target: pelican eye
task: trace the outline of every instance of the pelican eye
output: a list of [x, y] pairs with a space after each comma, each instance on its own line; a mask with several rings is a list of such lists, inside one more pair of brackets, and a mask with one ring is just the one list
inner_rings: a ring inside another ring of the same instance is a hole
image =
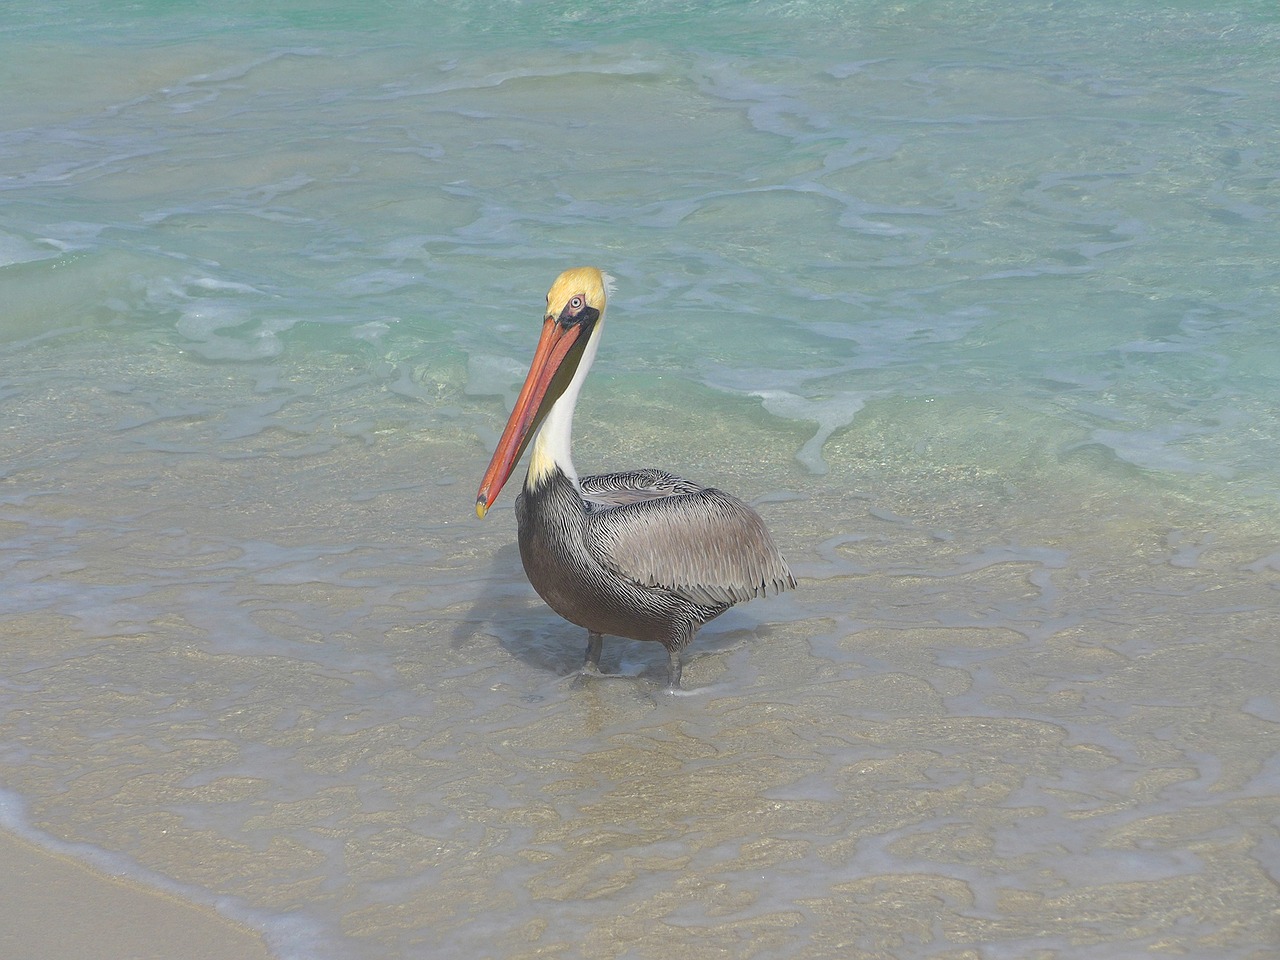
[[575, 295], [575, 296], [571, 298], [568, 305], [572, 311], [576, 313], [584, 307], [585, 302], [582, 296]]

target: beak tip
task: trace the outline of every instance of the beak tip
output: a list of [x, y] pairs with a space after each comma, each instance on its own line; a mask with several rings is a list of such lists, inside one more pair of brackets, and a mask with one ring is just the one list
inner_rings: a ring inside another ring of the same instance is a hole
[[488, 510], [488, 506], [482, 496], [476, 503], [476, 514], [479, 519], [484, 519], [485, 516]]

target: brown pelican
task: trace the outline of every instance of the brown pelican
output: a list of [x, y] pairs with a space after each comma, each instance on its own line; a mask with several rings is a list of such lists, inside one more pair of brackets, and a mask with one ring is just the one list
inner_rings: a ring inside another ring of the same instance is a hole
[[525, 572], [538, 594], [557, 614], [589, 631], [583, 673], [598, 674], [603, 634], [663, 643], [669, 654], [669, 687], [680, 687], [682, 651], [700, 627], [742, 600], [795, 587], [795, 581], [758, 514], [740, 499], [655, 469], [578, 478], [570, 457], [572, 417], [579, 393], [598, 348], [611, 279], [594, 267], [579, 267], [562, 272], [549, 291], [541, 336], [528, 374], [479, 489], [475, 510], [483, 519], [531, 439], [536, 434], [525, 483], [515, 505], [520, 550]]

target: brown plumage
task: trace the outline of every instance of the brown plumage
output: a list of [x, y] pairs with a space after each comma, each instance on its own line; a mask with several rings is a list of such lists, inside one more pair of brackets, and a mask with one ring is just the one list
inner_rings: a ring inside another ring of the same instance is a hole
[[522, 563], [533, 586], [548, 605], [566, 619], [587, 629], [589, 636], [584, 672], [597, 673], [603, 634], [662, 643], [669, 653], [669, 686], [680, 686], [682, 648], [691, 641], [698, 628], [738, 602], [795, 587], [795, 581], [758, 514], [740, 499], [655, 469], [577, 478], [570, 457], [572, 415], [579, 391], [597, 349], [607, 298], [607, 278], [595, 267], [564, 271], [548, 293], [543, 333], [530, 372], [480, 487], [476, 511], [483, 518], [536, 430], [528, 474], [516, 507]]

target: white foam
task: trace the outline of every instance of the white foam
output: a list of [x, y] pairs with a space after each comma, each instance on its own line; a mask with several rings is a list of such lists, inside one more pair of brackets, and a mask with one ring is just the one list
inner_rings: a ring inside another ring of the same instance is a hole
[[6, 233], [0, 233], [0, 268], [17, 264], [49, 259], [57, 256], [68, 248], [54, 241], [40, 241], [34, 242]]

